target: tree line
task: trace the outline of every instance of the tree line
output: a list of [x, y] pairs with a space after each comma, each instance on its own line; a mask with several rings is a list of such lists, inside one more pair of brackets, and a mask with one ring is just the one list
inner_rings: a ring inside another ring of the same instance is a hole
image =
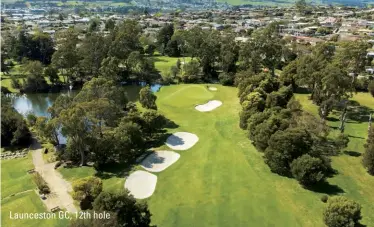
[[39, 136], [46, 139], [55, 145], [59, 144], [58, 133], [60, 132], [67, 138], [66, 151], [58, 153], [61, 161], [71, 161], [76, 164], [85, 165], [89, 161], [94, 163], [94, 167], [99, 170], [104, 166], [111, 163], [121, 163], [129, 165], [149, 148], [160, 141], [165, 132], [164, 128], [170, 123], [163, 115], [157, 112], [156, 100], [156, 96], [151, 92], [149, 87], [145, 87], [140, 91], [141, 103], [146, 110], [140, 112], [134, 103], [128, 101], [125, 87], [118, 86], [114, 81], [99, 77], [86, 82], [81, 90], [76, 96], [60, 95], [49, 109], [50, 117], [37, 117], [28, 116], [29, 122], [34, 128]]

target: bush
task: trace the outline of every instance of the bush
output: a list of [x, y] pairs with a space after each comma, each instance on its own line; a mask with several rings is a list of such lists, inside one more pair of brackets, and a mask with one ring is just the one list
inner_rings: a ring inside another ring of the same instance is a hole
[[329, 227], [353, 227], [357, 225], [362, 217], [361, 216], [361, 206], [357, 202], [353, 201], [341, 196], [336, 196], [338, 197], [333, 197], [329, 199], [326, 207], [323, 212], [323, 219], [325, 224]]
[[323, 195], [321, 198], [321, 200], [324, 204], [325, 203], [328, 201], [328, 196], [327, 195]]
[[33, 179], [36, 184], [38, 188], [40, 193], [46, 194], [50, 193], [50, 189], [47, 183], [42, 177], [39, 172], [35, 172], [33, 176]]
[[324, 180], [326, 176], [326, 173], [328, 169], [324, 164], [322, 160], [318, 158], [312, 157], [310, 155], [306, 154], [294, 160], [291, 164], [291, 168], [292, 176], [299, 181], [300, 184], [304, 186], [310, 186], [315, 184]]
[[234, 84], [235, 74], [233, 73], [229, 73], [223, 72], [219, 74], [218, 78], [221, 84], [226, 86], [230, 86]]
[[28, 123], [30, 124], [28, 125], [34, 126], [36, 124], [37, 118], [33, 113], [29, 113], [26, 118]]

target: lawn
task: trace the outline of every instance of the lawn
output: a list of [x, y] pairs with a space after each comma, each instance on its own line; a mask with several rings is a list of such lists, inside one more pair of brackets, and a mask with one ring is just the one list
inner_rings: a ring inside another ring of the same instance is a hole
[[[147, 201], [153, 215], [152, 220], [155, 225], [165, 227], [206, 226], [323, 226], [322, 211], [325, 204], [320, 201], [321, 196], [325, 194], [333, 195], [342, 194], [359, 202], [362, 206], [363, 219], [362, 223], [370, 227], [374, 220], [374, 177], [368, 175], [362, 166], [359, 154], [363, 152], [363, 145], [366, 137], [367, 123], [348, 119], [345, 132], [350, 135], [350, 142], [347, 150], [356, 152], [344, 152], [339, 156], [333, 158], [333, 167], [339, 172], [336, 176], [328, 180], [329, 184], [318, 192], [314, 192], [303, 189], [295, 180], [273, 174], [264, 163], [261, 153], [257, 152], [248, 139], [245, 132], [238, 127], [240, 106], [238, 101], [236, 88], [214, 85], [218, 88], [217, 92], [209, 91], [205, 85], [175, 85], [165, 86], [156, 94], [159, 111], [180, 126], [172, 131], [184, 131], [194, 133], [199, 136], [199, 141], [192, 149], [185, 151], [180, 151], [181, 157], [177, 162], [163, 172], [157, 173], [158, 180], [155, 192]], [[113, 171], [109, 171], [100, 176], [104, 181], [104, 190], [119, 190], [123, 188], [124, 179], [118, 167], [113, 167]], [[59, 170], [66, 179], [71, 180], [95, 174], [95, 169], [88, 167]], [[193, 106], [214, 99], [221, 100], [224, 104], [213, 112], [202, 113], [195, 110]], [[353, 97], [356, 101], [374, 110], [373, 98], [368, 95], [359, 93]], [[297, 93], [297, 98], [302, 101], [305, 110], [317, 114], [317, 108], [308, 99], [307, 95]], [[332, 115], [329, 124], [333, 126], [338, 124]], [[165, 145], [156, 149], [168, 149]]]
[[[34, 190], [36, 186], [32, 180], [32, 176], [27, 173], [27, 170], [34, 168], [32, 162], [31, 153], [26, 158], [22, 158], [9, 160], [1, 160], [1, 192], [2, 190], [1, 199], [1, 226], [15, 227], [24, 226], [67, 226], [68, 224], [66, 220], [14, 220], [10, 220], [10, 211], [13, 213], [17, 212], [20, 213], [38, 213], [47, 212], [47, 210], [39, 197]], [[17, 193], [21, 193], [10, 197], [8, 196], [12, 195]]]
[[175, 66], [178, 60], [179, 58], [181, 62], [181, 63], [186, 62], [186, 63], [190, 61], [192, 59], [189, 57], [183, 57], [177, 58], [177, 57], [159, 56], [153, 56], [152, 58], [154, 61], [156, 69], [160, 71], [161, 75], [163, 76], [170, 72], [170, 68], [173, 66]]
[[2, 160], [1, 163], [1, 198], [7, 197], [13, 194], [36, 188], [36, 185], [33, 183], [31, 175], [27, 173], [27, 170], [35, 168], [33, 167], [31, 155], [30, 153], [27, 157], [23, 158], [7, 160]]
[[64, 227], [68, 226], [68, 221], [65, 219], [58, 219], [30, 219], [18, 220], [10, 219], [10, 212], [15, 213], [15, 212], [20, 213], [40, 213], [47, 212], [46, 208], [45, 208], [43, 203], [38, 196], [35, 191], [31, 191], [26, 193], [17, 195], [1, 201], [2, 208], [1, 211], [1, 218], [2, 216], [1, 226], [14, 227], [26, 226], [31, 227], [31, 226], [40, 227], [44, 226], [59, 227]]

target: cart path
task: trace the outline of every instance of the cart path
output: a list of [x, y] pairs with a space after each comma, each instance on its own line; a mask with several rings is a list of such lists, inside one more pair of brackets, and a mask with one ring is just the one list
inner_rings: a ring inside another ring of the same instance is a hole
[[47, 199], [42, 201], [46, 204], [48, 209], [58, 206], [62, 209], [66, 209], [68, 211], [74, 213], [78, 211], [74, 205], [74, 201], [69, 193], [72, 191], [72, 187], [70, 183], [64, 180], [62, 176], [59, 172], [54, 169], [56, 162], [52, 163], [44, 163], [42, 153], [42, 149], [37, 149], [32, 152], [32, 156], [34, 165], [35, 166], [35, 170], [41, 174], [43, 178], [47, 183], [51, 191], [50, 195], [47, 195]]

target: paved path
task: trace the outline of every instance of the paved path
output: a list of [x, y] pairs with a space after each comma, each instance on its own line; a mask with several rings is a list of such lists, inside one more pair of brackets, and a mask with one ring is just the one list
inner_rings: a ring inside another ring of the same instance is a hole
[[42, 149], [37, 149], [32, 152], [32, 156], [34, 165], [35, 166], [35, 170], [39, 172], [50, 187], [51, 191], [50, 195], [48, 195], [46, 200], [43, 201], [49, 209], [58, 206], [63, 209], [64, 208], [70, 212], [78, 212], [74, 205], [74, 201], [69, 193], [72, 191], [72, 187], [70, 183], [64, 180], [60, 173], [54, 169], [56, 162], [50, 163], [45, 164], [43, 158], [42, 153]]

